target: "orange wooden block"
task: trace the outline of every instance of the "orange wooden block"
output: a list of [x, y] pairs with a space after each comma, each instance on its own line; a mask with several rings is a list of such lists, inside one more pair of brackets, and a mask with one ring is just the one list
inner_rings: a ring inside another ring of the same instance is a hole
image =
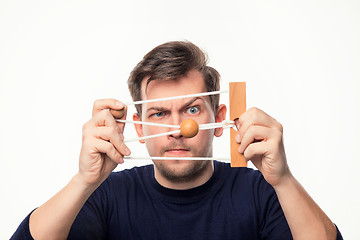
[[[240, 117], [246, 110], [246, 82], [229, 82], [229, 102], [230, 116], [230, 120], [234, 120]], [[243, 155], [238, 152], [239, 145], [235, 140], [236, 134], [237, 136], [237, 131], [231, 128], [230, 131], [230, 139], [231, 161], [231, 167], [247, 167], [247, 162]]]

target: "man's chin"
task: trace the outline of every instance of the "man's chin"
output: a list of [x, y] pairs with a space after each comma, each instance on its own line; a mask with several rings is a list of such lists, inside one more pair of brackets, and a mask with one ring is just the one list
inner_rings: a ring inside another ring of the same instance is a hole
[[184, 182], [191, 181], [195, 179], [200, 175], [201, 175], [206, 168], [206, 162], [208, 161], [188, 160], [153, 160], [155, 167], [158, 169], [162, 176], [174, 182]]
[[195, 162], [199, 162], [201, 161], [191, 160], [174, 159], [172, 160], [153, 160], [154, 164], [158, 167], [165, 168], [174, 171], [187, 171], [184, 169], [189, 168], [193, 168], [191, 167], [198, 164]]
[[190, 167], [198, 164], [195, 162], [200, 162], [197, 160], [185, 160], [182, 158], [187, 158], [194, 157], [192, 153], [189, 151], [167, 151], [161, 156], [163, 157], [167, 157], [172, 159], [162, 160], [153, 160], [154, 164], [156, 162], [166, 166], [170, 168], [174, 167], [179, 168], [186, 168], [186, 166]]

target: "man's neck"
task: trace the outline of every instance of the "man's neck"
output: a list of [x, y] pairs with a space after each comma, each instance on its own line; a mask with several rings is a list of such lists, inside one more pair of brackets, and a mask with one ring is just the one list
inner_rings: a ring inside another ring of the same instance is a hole
[[194, 188], [202, 185], [206, 183], [212, 176], [214, 172], [214, 165], [213, 161], [208, 161], [208, 162], [202, 172], [195, 178], [188, 181], [173, 181], [170, 179], [166, 177], [159, 171], [155, 165], [154, 166], [154, 172], [155, 178], [160, 185], [167, 188], [177, 190], [185, 190]]

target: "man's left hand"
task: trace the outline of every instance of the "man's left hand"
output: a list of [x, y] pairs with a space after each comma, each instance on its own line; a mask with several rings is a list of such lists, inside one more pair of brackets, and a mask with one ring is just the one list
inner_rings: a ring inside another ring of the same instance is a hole
[[239, 132], [236, 138], [236, 142], [240, 143], [239, 152], [242, 153], [247, 161], [251, 160], [255, 166], [263, 175], [266, 181], [274, 187], [280, 184], [282, 180], [291, 175], [287, 162], [283, 142], [283, 128], [281, 124], [261, 110], [256, 108], [252, 108], [241, 115], [239, 119], [235, 121]]

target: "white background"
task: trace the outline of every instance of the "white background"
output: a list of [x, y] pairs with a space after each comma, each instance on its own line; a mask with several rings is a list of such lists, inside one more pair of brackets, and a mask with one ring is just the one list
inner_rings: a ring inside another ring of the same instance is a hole
[[[0, 166], [1, 175], [0, 239], [8, 239], [31, 210], [40, 205], [62, 188], [77, 171], [82, 125], [90, 118], [93, 101], [99, 98], [115, 98], [125, 101], [131, 101], [126, 84], [129, 73], [142, 56], [157, 45], [172, 40], [190, 40], [209, 53], [210, 64], [222, 73], [222, 87], [226, 90], [228, 81], [247, 81], [247, 107], [257, 106], [267, 112], [283, 124], [288, 161], [293, 173], [319, 205], [338, 226], [346, 239], [356, 239], [358, 235], [358, 217], [360, 213], [359, 178], [360, 115], [360, 4], [358, 0], [308, 1], [167, 1], [37, 1], [1, 0], [0, 5]], [[214, 156], [229, 156], [228, 134], [216, 140]], [[136, 155], [145, 155], [145, 147], [138, 143], [128, 145]], [[148, 163], [144, 161], [128, 162], [117, 170]], [[134, 126], [126, 126], [126, 136], [135, 136]], [[221, 95], [222, 103], [228, 103], [226, 95]]]

